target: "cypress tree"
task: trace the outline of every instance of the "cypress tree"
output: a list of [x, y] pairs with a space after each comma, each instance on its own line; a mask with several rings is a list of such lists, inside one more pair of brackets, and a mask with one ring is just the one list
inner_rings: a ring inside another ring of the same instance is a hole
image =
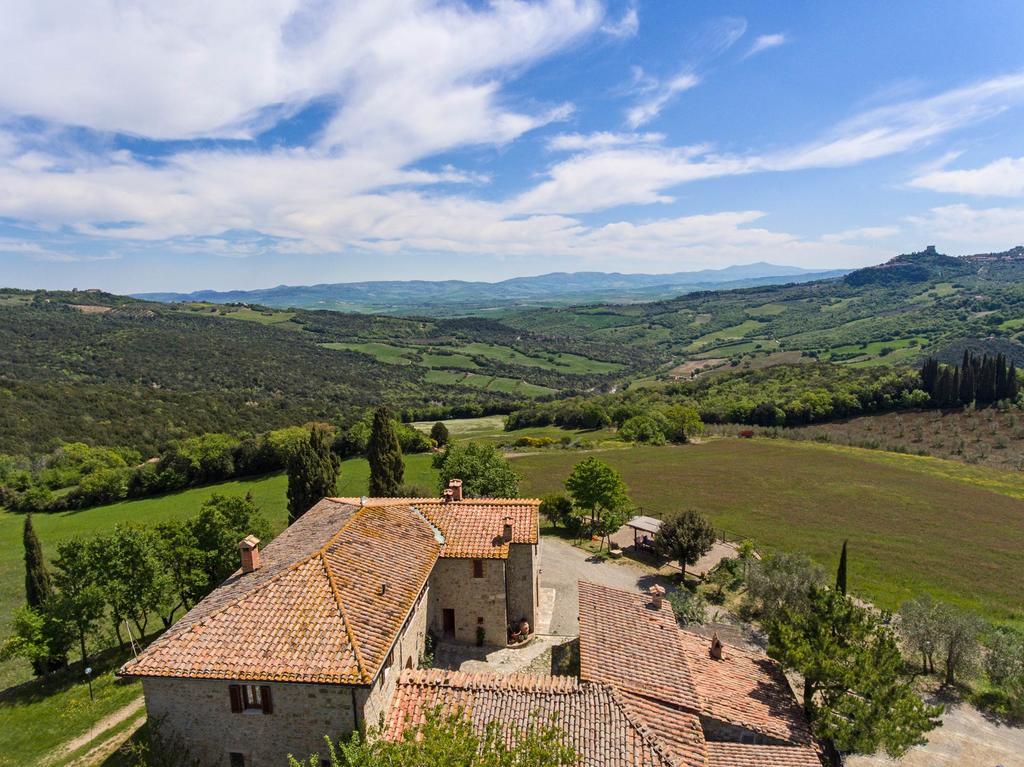
[[982, 359], [980, 367], [980, 373], [977, 382], [976, 400], [981, 404], [989, 404], [993, 402], [995, 398], [995, 360], [986, 354]]
[[397, 496], [404, 479], [404, 464], [398, 436], [390, 413], [386, 407], [382, 406], [375, 411], [367, 452], [370, 467], [369, 496], [392, 497]]
[[1017, 373], [1015, 363], [1010, 362], [1007, 373], [1007, 399], [1013, 401], [1017, 399], [1019, 392], [1019, 385], [1017, 377]]
[[43, 554], [40, 542], [35, 532], [32, 522], [32, 515], [28, 514], [25, 519], [23, 530], [26, 602], [29, 607], [38, 608], [51, 598], [53, 594], [53, 587]]
[[290, 458], [288, 466], [288, 487], [287, 491], [289, 520], [289, 524], [294, 522], [320, 500], [335, 493], [340, 463], [338, 458], [331, 450], [329, 435], [325, 428], [317, 426], [311, 429], [308, 439], [304, 441]]
[[996, 358], [995, 369], [995, 401], [1003, 400], [1007, 398], [1007, 369], [1006, 358], [1003, 353], [999, 353]]
[[959, 399], [964, 405], [968, 405], [975, 400], [976, 383], [975, 378], [974, 367], [965, 351], [964, 364], [961, 369], [961, 373], [959, 393]]
[[939, 374], [939, 370], [938, 361], [933, 357], [929, 357], [923, 365], [920, 373], [923, 389], [935, 400], [937, 400], [937, 386]]
[[844, 540], [841, 552], [841, 555], [837, 572], [836, 585], [836, 590], [840, 593], [845, 596], [847, 591], [847, 540]]

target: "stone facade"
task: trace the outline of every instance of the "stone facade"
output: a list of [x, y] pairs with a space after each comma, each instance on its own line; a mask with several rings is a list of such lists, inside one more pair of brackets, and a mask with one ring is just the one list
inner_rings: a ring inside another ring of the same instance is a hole
[[230, 687], [235, 681], [150, 677], [142, 680], [149, 720], [181, 737], [193, 756], [205, 767], [230, 767], [231, 753], [242, 754], [246, 767], [281, 767], [288, 764], [288, 754], [303, 758], [312, 753], [323, 753], [325, 734], [336, 740], [354, 731], [382, 723], [402, 669], [416, 667], [424, 650], [430, 600], [429, 585], [421, 593], [385, 665], [371, 686], [334, 685], [252, 682], [270, 687], [273, 713], [265, 714], [258, 709], [232, 713]]
[[301, 756], [323, 751], [325, 733], [337, 737], [354, 730], [358, 688], [334, 685], [269, 683], [274, 713], [264, 714], [257, 709], [234, 714], [231, 709], [230, 682], [217, 680], [162, 678], [142, 679], [149, 722], [156, 724], [162, 731], [180, 736], [194, 757], [205, 767], [230, 767], [232, 753], [243, 754], [245, 767], [280, 767], [288, 764], [289, 753]]
[[[431, 598], [430, 625], [433, 633], [439, 638], [476, 645], [478, 625], [484, 628], [484, 643], [488, 645], [505, 645], [507, 636], [506, 585], [506, 561], [502, 559], [482, 559], [442, 558], [437, 561], [431, 576]], [[445, 632], [445, 610], [454, 612], [454, 634]], [[478, 562], [482, 577], [475, 577], [474, 562]]]
[[522, 620], [528, 621], [531, 633], [536, 630], [537, 607], [539, 603], [539, 569], [537, 544], [512, 544], [509, 548], [509, 557], [506, 568], [507, 588], [507, 601], [508, 623], [516, 625]]

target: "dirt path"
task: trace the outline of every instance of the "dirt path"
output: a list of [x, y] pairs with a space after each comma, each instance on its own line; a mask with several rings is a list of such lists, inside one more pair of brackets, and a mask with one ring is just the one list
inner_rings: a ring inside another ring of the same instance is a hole
[[105, 732], [133, 716], [144, 707], [144, 699], [140, 696], [127, 705], [105, 717], [96, 723], [86, 732], [67, 742], [48, 754], [41, 764], [51, 764], [56, 762], [93, 741]]

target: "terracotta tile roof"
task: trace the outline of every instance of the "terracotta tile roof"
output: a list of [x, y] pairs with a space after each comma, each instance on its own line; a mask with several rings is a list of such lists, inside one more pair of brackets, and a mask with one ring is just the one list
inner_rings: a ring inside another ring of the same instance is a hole
[[339, 502], [371, 506], [400, 504], [412, 506], [421, 512], [441, 531], [446, 539], [440, 556], [450, 558], [508, 558], [508, 544], [502, 539], [505, 517], [512, 518], [512, 543], [533, 544], [538, 542], [539, 499], [467, 499], [445, 503], [437, 498], [374, 498], [343, 498], [331, 499]]
[[723, 660], [713, 660], [709, 654], [709, 641], [706, 637], [690, 632], [679, 630], [680, 644], [686, 655], [689, 669], [702, 701], [702, 714], [723, 722], [739, 725], [751, 730], [789, 743], [810, 744], [813, 740], [805, 717], [778, 663], [764, 654], [723, 644]]
[[407, 726], [422, 723], [426, 712], [439, 706], [446, 713], [463, 710], [481, 733], [490, 721], [497, 721], [512, 728], [522, 728], [533, 720], [544, 726], [552, 715], [557, 726], [565, 730], [568, 744], [576, 750], [581, 764], [590, 767], [676, 767], [670, 755], [635, 720], [611, 687], [599, 684], [580, 682], [575, 677], [563, 677], [451, 672], [432, 670], [404, 670], [385, 721], [385, 736], [394, 739], [400, 738]]
[[[737, 726], [785, 743], [777, 757], [794, 760], [793, 766], [821, 765], [805, 718], [778, 664], [763, 654], [725, 645], [722, 660], [713, 660], [709, 655], [710, 643], [707, 638], [678, 628], [667, 600], [656, 610], [647, 595], [580, 581], [580, 678], [610, 684], [617, 688], [661, 742], [673, 750], [681, 764], [694, 764], [699, 754], [687, 731], [692, 721], [685, 714]], [[776, 753], [769, 747], [735, 744], [711, 753], [719, 744], [706, 743], [707, 763], [716, 767], [757, 765], [789, 767], [789, 761], [756, 761], [759, 757], [742, 749], [763, 748], [762, 757]]]
[[640, 594], [581, 581], [579, 585], [580, 673], [582, 679], [612, 684], [618, 689], [636, 693], [693, 711], [700, 711], [702, 706], [678, 638], [679, 631], [670, 605], [665, 599], [660, 609], [653, 608], [646, 597]]
[[670, 753], [676, 767], [706, 767], [707, 757], [704, 736], [699, 717], [693, 713], [646, 697], [622, 690], [616, 690], [629, 711], [635, 714], [635, 718], [647, 725], [656, 738]]
[[708, 756], [707, 767], [822, 767], [822, 762], [814, 748], [796, 745], [754, 745], [738, 743], [708, 742], [707, 747]]
[[355, 684], [372, 682], [423, 588], [439, 554], [440, 544], [425, 518], [408, 506], [377, 506], [363, 509], [326, 499], [317, 504], [261, 552], [261, 568], [247, 575], [237, 571], [139, 656], [122, 667], [122, 675]]

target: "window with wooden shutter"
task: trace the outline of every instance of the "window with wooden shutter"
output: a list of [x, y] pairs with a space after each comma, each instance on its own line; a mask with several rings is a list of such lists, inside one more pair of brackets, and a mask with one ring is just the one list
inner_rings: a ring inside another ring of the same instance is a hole
[[239, 713], [243, 711], [244, 707], [241, 686], [239, 685], [229, 685], [229, 689], [231, 709], [232, 713]]
[[265, 685], [260, 686], [260, 694], [262, 705], [263, 714], [273, 714], [273, 709], [271, 695], [271, 690], [269, 686]]

